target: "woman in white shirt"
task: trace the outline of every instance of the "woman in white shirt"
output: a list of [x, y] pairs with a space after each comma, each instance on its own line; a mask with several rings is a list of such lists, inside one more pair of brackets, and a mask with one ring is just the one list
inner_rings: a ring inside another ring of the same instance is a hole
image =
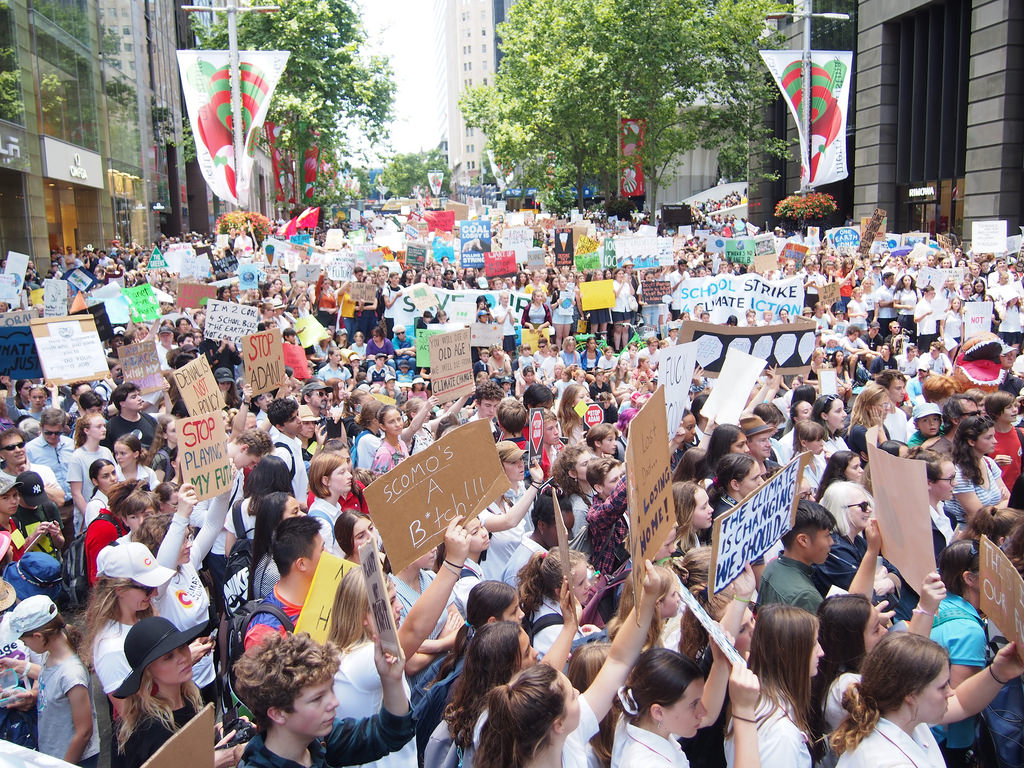
[[335, 540], [334, 529], [335, 524], [342, 511], [339, 500], [347, 497], [352, 489], [353, 478], [351, 463], [347, 455], [333, 452], [317, 452], [310, 463], [309, 472], [309, 489], [315, 497], [308, 510], [309, 515], [318, 519], [326, 552], [343, 558]]
[[1016, 657], [1016, 646], [1012, 643], [999, 652], [987, 672], [974, 675], [954, 691], [950, 686], [949, 656], [941, 646], [927, 638], [906, 632], [889, 634], [880, 640], [861, 665], [861, 680], [849, 686], [843, 696], [843, 705], [848, 714], [832, 736], [831, 744], [839, 755], [838, 768], [945, 768], [946, 762], [928, 725], [960, 720], [982, 709], [1011, 680], [1021, 674], [1024, 668]]
[[940, 322], [940, 335], [946, 349], [949, 350], [959, 344], [963, 330], [963, 302], [960, 296], [955, 295], [950, 298], [948, 308], [943, 318]]
[[143, 456], [143, 450], [141, 442], [133, 433], [120, 436], [115, 442], [113, 452], [122, 476], [125, 481], [136, 481], [147, 486], [152, 491], [159, 483], [155, 472], [150, 467], [139, 464]]

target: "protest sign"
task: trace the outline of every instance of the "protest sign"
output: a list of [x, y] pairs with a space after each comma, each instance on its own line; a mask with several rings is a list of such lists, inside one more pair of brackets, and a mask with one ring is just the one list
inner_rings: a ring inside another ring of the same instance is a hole
[[753, 264], [754, 271], [760, 274], [766, 274], [779, 270], [779, 257], [774, 250], [768, 253], [755, 253]]
[[141, 768], [179, 768], [184, 765], [190, 768], [214, 768], [214, 751], [211, 747], [217, 740], [215, 733], [215, 717], [213, 704], [207, 704], [201, 711], [163, 742], [159, 749], [143, 764]]
[[63, 274], [63, 278], [69, 282], [77, 291], [86, 292], [94, 286], [98, 282], [94, 274], [90, 272], [83, 267], [77, 267]]
[[899, 570], [906, 585], [916, 590], [920, 589], [926, 575], [936, 569], [936, 565], [931, 533], [930, 507], [925, 464], [921, 461], [896, 457], [877, 447], [877, 427], [867, 432], [866, 442], [875, 501], [874, 512], [882, 538], [882, 555]]
[[671, 296], [671, 284], [669, 280], [653, 279], [646, 279], [641, 282], [641, 298], [644, 304], [655, 304], [662, 303], [665, 296]]
[[937, 233], [936, 238], [937, 242], [942, 250], [950, 254], [954, 248], [952, 239], [946, 234]]
[[336, 229], [328, 229], [325, 235], [324, 248], [328, 250], [339, 250], [344, 246], [345, 240], [345, 234], [344, 230], [335, 228]]
[[33, 309], [28, 310], [16, 310], [0, 313], [0, 328], [7, 327], [21, 326], [28, 328], [30, 324], [31, 320], [39, 316], [38, 311]]
[[571, 267], [573, 264], [574, 246], [572, 229], [564, 227], [562, 228], [556, 228], [554, 232], [554, 256], [555, 266], [559, 268], [564, 267]]
[[787, 375], [804, 374], [809, 370], [811, 355], [815, 347], [815, 324], [803, 318], [795, 318], [793, 323], [759, 327], [734, 327], [691, 321], [685, 321], [678, 337], [678, 343], [694, 341], [698, 343], [696, 360], [708, 377], [719, 377], [728, 349], [736, 349], [762, 359], [778, 373]]
[[667, 428], [670, 435], [674, 435], [682, 420], [684, 411], [690, 407], [689, 391], [696, 364], [698, 344], [693, 342], [686, 344], [679, 343], [658, 351], [658, 381], [665, 389]]
[[470, 348], [471, 344], [471, 332], [469, 328], [462, 329], [432, 336], [428, 342], [430, 350], [432, 394], [442, 403], [457, 399], [463, 395], [474, 391], [474, 380]]
[[175, 420], [179, 449], [179, 470], [183, 484], [193, 485], [200, 500], [214, 498], [230, 488], [234, 479], [226, 448], [228, 440], [222, 414], [218, 411]]
[[372, 540], [359, 548], [360, 565], [364, 578], [367, 593], [369, 612], [374, 631], [380, 641], [382, 649], [400, 660], [405, 658], [397, 633], [397, 628], [381, 564], [377, 541]]
[[462, 267], [482, 269], [485, 265], [484, 253], [491, 251], [491, 224], [489, 219], [459, 221], [460, 241], [460, 263]]
[[161, 372], [161, 366], [155, 339], [135, 344], [122, 346], [118, 348], [117, 352], [122, 368], [124, 380], [133, 382], [139, 386], [142, 394], [160, 391], [165, 380]]
[[251, 387], [253, 397], [278, 389], [286, 380], [282, 348], [282, 337], [280, 329], [275, 327], [265, 331], [243, 336], [241, 340], [241, 350], [244, 367], [245, 380]]
[[353, 301], [371, 303], [376, 301], [377, 293], [377, 286], [372, 283], [359, 281], [355, 281], [350, 284], [348, 291], [349, 296]]
[[92, 318], [69, 316], [58, 318], [32, 319], [30, 325], [45, 379], [52, 385], [72, 384], [77, 381], [92, 381], [106, 379], [110, 374], [106, 354]]
[[1007, 220], [990, 220], [988, 221], [973, 221], [972, 226], [971, 249], [974, 254], [1001, 254], [1007, 251]]
[[207, 357], [200, 354], [196, 359], [181, 368], [172, 371], [176, 385], [190, 415], [195, 415], [214, 412], [223, 408], [224, 400], [211, 369]]
[[431, 309], [437, 305], [437, 298], [431, 286], [424, 283], [419, 283], [412, 286], [406, 290], [404, 295], [408, 296], [416, 308], [420, 312]]
[[579, 286], [583, 311], [612, 308], [615, 303], [614, 280], [584, 281]]
[[286, 343], [282, 345], [282, 354], [285, 366], [292, 368], [294, 377], [301, 381], [312, 377], [305, 351], [301, 346]]
[[488, 421], [477, 420], [448, 432], [428, 448], [404, 460], [395, 468], [370, 484], [363, 492], [370, 514], [383, 541], [394, 572], [401, 570], [441, 542], [449, 522], [460, 514], [466, 523], [509, 488], [509, 482], [499, 459]]
[[0, 374], [9, 376], [12, 380], [41, 378], [43, 374], [39, 356], [36, 350], [28, 318], [25, 318], [25, 325], [0, 325]]
[[545, 255], [543, 249], [539, 248], [530, 248], [527, 252], [527, 268], [531, 270], [542, 269], [546, 266]]
[[345, 574], [360, 566], [324, 551], [317, 565], [310, 588], [295, 626], [295, 634], [306, 632], [319, 644], [326, 641], [337, 588]]
[[517, 271], [515, 252], [511, 250], [500, 251], [484, 253], [484, 261], [485, 275], [488, 277], [503, 277], [515, 275]]
[[68, 315], [68, 299], [69, 285], [66, 280], [56, 279], [45, 279], [44, 284], [44, 317], [60, 317]]
[[937, 268], [925, 266], [920, 268], [917, 278], [917, 285], [919, 290], [930, 285], [940, 289], [945, 281], [945, 276], [942, 270]]
[[330, 338], [331, 334], [314, 316], [309, 315], [300, 318], [295, 322], [294, 326], [300, 346], [306, 348], [313, 347], [317, 342], [326, 338]]
[[[738, 424], [740, 415], [759, 376], [766, 366], [765, 359], [748, 354], [737, 345], [732, 345], [726, 350], [725, 360], [721, 367], [720, 374], [701, 412], [710, 421], [719, 424]], [[701, 347], [698, 346], [697, 355], [698, 365], [701, 358]]]
[[826, 307], [830, 307], [840, 299], [840, 285], [836, 282], [830, 282], [819, 287], [819, 301], [823, 303]]
[[25, 273], [30, 259], [28, 255], [8, 250], [3, 275], [9, 279], [0, 282], [0, 300], [11, 302], [16, 302], [24, 284]]
[[205, 307], [210, 299], [215, 299], [217, 292], [216, 287], [208, 284], [187, 282], [183, 282], [178, 284], [178, 306], [182, 308], [196, 308]]
[[204, 331], [204, 338], [216, 341], [226, 339], [238, 343], [242, 336], [256, 332], [259, 319], [259, 312], [257, 306], [214, 300], [207, 300], [207, 314]]
[[554, 513], [554, 519], [561, 569], [563, 578], [572, 583], [572, 569], [569, 552], [569, 538], [567, 528], [559, 505], [557, 488], [551, 485], [550, 490]]
[[838, 381], [836, 369], [821, 367], [818, 372], [818, 376], [820, 387], [820, 396], [838, 395]]
[[161, 316], [161, 310], [152, 285], [148, 284], [123, 288], [121, 292], [128, 302], [131, 321], [137, 323], [152, 322]]
[[698, 305], [703, 305], [712, 315], [712, 321], [720, 322], [715, 315], [720, 313], [722, 322], [730, 315], [741, 317], [749, 309], [753, 309], [760, 315], [767, 310], [777, 317], [781, 309], [786, 309], [792, 317], [799, 316], [803, 308], [804, 294], [803, 280], [798, 277], [779, 280], [768, 280], [756, 274], [749, 273], [744, 275], [719, 275], [683, 280], [678, 290], [681, 311], [693, 314]]
[[540, 461], [542, 456], [542, 452], [544, 429], [544, 409], [540, 408], [533, 408], [529, 410], [528, 425], [527, 456], [527, 465], [531, 467], [534, 461]]
[[733, 665], [747, 663], [732, 644], [719, 623], [712, 618], [692, 593], [687, 589], [681, 589], [679, 594], [687, 608], [694, 616], [709, 635], [710, 640], [715, 643]]
[[805, 453], [796, 457], [770, 479], [755, 490], [731, 510], [716, 519], [713, 524], [711, 549], [712, 557], [709, 573], [713, 593], [718, 593], [738, 577], [748, 563], [763, 555], [792, 527], [798, 501], [799, 484], [805, 467], [810, 460], [810, 454]]
[[405, 267], [413, 269], [424, 269], [426, 265], [427, 249], [426, 243], [422, 242], [409, 242], [406, 247]]
[[644, 574], [642, 563], [656, 552], [664, 542], [665, 535], [675, 522], [669, 449], [669, 438], [665, 419], [666, 407], [664, 386], [659, 386], [630, 423], [625, 458], [627, 478], [630, 531], [630, 553], [633, 565], [633, 578], [635, 594], [639, 596]]
[[501, 324], [495, 323], [470, 323], [471, 339], [471, 345], [474, 347], [480, 347], [501, 346], [503, 339], [502, 328]]
[[[101, 341], [109, 344], [113, 337], [113, 329], [104, 304], [97, 304], [87, 308], [86, 312], [92, 316], [99, 336]], [[71, 314], [75, 314], [73, 308]]]
[[436, 328], [425, 328], [417, 329], [415, 335], [416, 364], [417, 368], [428, 367], [431, 365], [429, 341], [431, 337], [445, 332], [441, 326]]
[[[876, 234], [883, 225], [886, 218], [886, 211], [876, 208], [866, 226], [862, 227], [859, 240], [858, 249], [858, 253], [861, 258], [867, 257]], [[834, 243], [838, 247], [839, 243]]]
[[305, 263], [301, 263], [296, 266], [295, 280], [304, 282], [308, 284], [316, 283], [319, 278], [322, 268], [320, 264]]
[[[325, 267], [328, 279], [335, 281], [342, 282], [352, 280], [354, 274], [355, 262], [355, 258], [354, 254], [345, 254], [336, 254], [327, 261]], [[317, 276], [319, 278], [319, 270]]]
[[505, 229], [501, 239], [503, 249], [507, 250], [511, 250], [515, 253], [517, 262], [521, 263], [527, 261], [528, 257], [528, 251], [533, 247], [534, 235], [532, 228], [523, 226], [516, 226]]
[[727, 238], [725, 242], [725, 247], [724, 254], [727, 261], [731, 263], [735, 263], [750, 266], [753, 262], [755, 244], [753, 238]]
[[963, 304], [963, 315], [964, 337], [965, 341], [979, 334], [991, 332], [993, 313], [993, 302], [989, 301], [976, 302], [970, 301]]
[[1008, 639], [1016, 642], [1018, 656], [1024, 661], [1024, 580], [1005, 553], [984, 534], [981, 539], [980, 554], [980, 571], [981, 585], [980, 590], [981, 610], [986, 617]]
[[803, 262], [809, 250], [808, 246], [797, 243], [786, 242], [780, 256], [781, 261], [793, 260], [797, 269], [802, 268]]
[[259, 287], [259, 283], [263, 275], [262, 271], [257, 264], [248, 263], [250, 264], [241, 264], [238, 268], [239, 289], [244, 291], [247, 290], [257, 290]]
[[450, 323], [466, 326], [475, 321], [476, 315], [476, 305], [470, 302], [452, 302], [447, 307], [448, 319]]
[[229, 274], [237, 271], [238, 265], [238, 258], [232, 253], [221, 252], [215, 257], [211, 259], [211, 267], [218, 275], [223, 274]]

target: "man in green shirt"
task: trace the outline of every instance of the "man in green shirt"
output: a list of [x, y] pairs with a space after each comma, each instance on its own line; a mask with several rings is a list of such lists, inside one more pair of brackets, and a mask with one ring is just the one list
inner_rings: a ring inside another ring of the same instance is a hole
[[782, 538], [784, 549], [781, 555], [765, 567], [758, 590], [758, 604], [762, 606], [772, 603], [785, 603], [815, 613], [823, 598], [811, 579], [813, 565], [824, 563], [828, 556], [832, 545], [831, 529], [836, 525], [833, 517], [822, 505], [806, 500], [801, 500], [798, 505], [794, 525]]

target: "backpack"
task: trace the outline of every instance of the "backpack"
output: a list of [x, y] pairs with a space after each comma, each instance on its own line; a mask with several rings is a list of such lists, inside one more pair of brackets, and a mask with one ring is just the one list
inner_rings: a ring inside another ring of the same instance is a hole
[[128, 533], [129, 529], [117, 518], [108, 512], [100, 512], [96, 519], [91, 522], [80, 535], [74, 538], [64, 554], [61, 564], [61, 583], [63, 595], [69, 609], [84, 608], [88, 600], [89, 586], [85, 549], [85, 541], [89, 527], [98, 520], [105, 520], [114, 525], [119, 537]]
[[527, 634], [532, 645], [537, 634], [550, 627], [564, 624], [564, 617], [559, 613], [552, 613], [544, 615], [535, 621], [525, 616], [522, 621], [522, 625]]
[[289, 457], [289, 467], [290, 475], [294, 480], [296, 467], [295, 457], [290, 445], [282, 441], [274, 442], [274, 447], [279, 447], [287, 450]]
[[[243, 536], [236, 539], [226, 559], [223, 588], [223, 600], [226, 615], [230, 618], [235, 616], [248, 600], [250, 571], [252, 564], [252, 540]], [[241, 499], [232, 504], [232, 518], [236, 531], [245, 531], [241, 510]]]
[[294, 623], [278, 606], [266, 599], [246, 601], [232, 618], [228, 626], [227, 649], [228, 662], [223, 673], [224, 679], [223, 689], [226, 709], [236, 704], [232, 699], [239, 700], [234, 691], [235, 678], [234, 665], [245, 651], [244, 644], [245, 635], [256, 614], [265, 613], [272, 615], [280, 622], [289, 634], [294, 633]]

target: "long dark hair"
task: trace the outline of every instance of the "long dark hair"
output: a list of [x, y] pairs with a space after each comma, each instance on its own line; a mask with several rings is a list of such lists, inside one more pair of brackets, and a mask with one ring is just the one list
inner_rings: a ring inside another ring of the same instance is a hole
[[[757, 462], [748, 454], [727, 454], [721, 458], [715, 469], [716, 474], [709, 492], [709, 500], [712, 506], [716, 506], [727, 494], [731, 496], [729, 486], [732, 481], [742, 480]], [[735, 502], [741, 499], [734, 499]]]
[[[286, 492], [290, 493], [292, 489], [291, 474], [286, 463], [280, 457], [269, 455], [261, 458], [254, 467], [245, 481], [243, 494], [244, 498], [255, 499], [274, 492]], [[250, 501], [249, 515], [254, 516], [255, 512]]]
[[[264, 556], [269, 555], [275, 530], [283, 518], [283, 514], [288, 501], [291, 497], [291, 491], [285, 492], [276, 491], [268, 494], [254, 497], [250, 504], [250, 512], [255, 516], [255, 525], [253, 535], [251, 566], [254, 570], [261, 561]], [[248, 586], [250, 600], [255, 599], [254, 590], [256, 579], [250, 576]]]
[[816, 497], [816, 501], [820, 502], [829, 485], [835, 482], [847, 481], [845, 474], [852, 460], [860, 458], [854, 452], [847, 450], [840, 450], [832, 454], [827, 463], [822, 475]]
[[730, 454], [732, 446], [743, 433], [739, 427], [731, 424], [722, 424], [715, 427], [708, 441], [706, 457], [706, 466], [709, 471], [716, 468], [719, 461], [723, 456]]
[[486, 580], [473, 587], [466, 602], [466, 619], [464, 625], [459, 629], [452, 647], [439, 669], [431, 685], [442, 680], [452, 672], [465, 654], [467, 645], [475, 634], [492, 619], [500, 620], [505, 611], [514, 604], [518, 605], [518, 595], [516, 589], [501, 581]]
[[978, 461], [975, 451], [968, 441], [975, 441], [984, 433], [994, 427], [994, 422], [985, 415], [968, 416], [962, 420], [954, 436], [952, 450], [952, 457], [955, 465], [965, 479], [976, 485], [981, 485], [983, 481], [982, 473], [978, 466]]

